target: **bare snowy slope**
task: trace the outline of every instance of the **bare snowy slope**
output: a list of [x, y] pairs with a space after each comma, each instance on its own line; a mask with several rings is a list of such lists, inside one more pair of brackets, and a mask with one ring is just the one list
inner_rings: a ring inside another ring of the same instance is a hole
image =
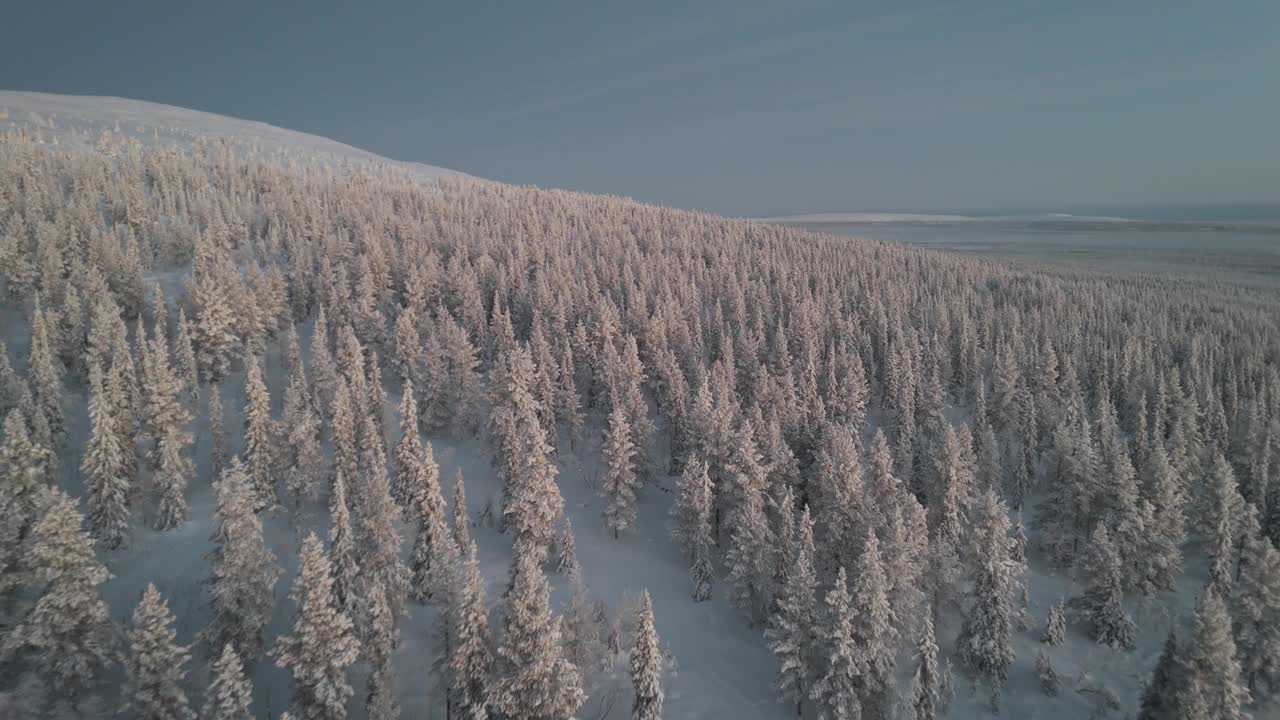
[[311, 156], [323, 155], [338, 159], [389, 164], [407, 169], [423, 179], [462, 174], [452, 170], [420, 163], [396, 161], [323, 137], [276, 127], [268, 124], [161, 104], [115, 97], [83, 96], [0, 90], [0, 130], [23, 127], [37, 130], [44, 142], [75, 146], [92, 145], [104, 128], [143, 142], [167, 142], [188, 146], [198, 136], [220, 137], [265, 152], [283, 151], [292, 154]]

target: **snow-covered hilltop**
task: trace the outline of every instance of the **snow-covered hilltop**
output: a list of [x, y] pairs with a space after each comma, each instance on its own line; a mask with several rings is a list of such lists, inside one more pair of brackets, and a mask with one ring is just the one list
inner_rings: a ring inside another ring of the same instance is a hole
[[196, 137], [219, 138], [268, 154], [281, 151], [294, 156], [322, 156], [340, 160], [385, 164], [407, 169], [423, 179], [462, 174], [455, 171], [425, 164], [393, 160], [323, 137], [281, 128], [264, 123], [155, 103], [115, 97], [80, 96], [0, 90], [0, 130], [24, 128], [37, 132], [44, 142], [78, 148], [92, 147], [104, 129], [145, 143], [158, 141], [188, 146]]

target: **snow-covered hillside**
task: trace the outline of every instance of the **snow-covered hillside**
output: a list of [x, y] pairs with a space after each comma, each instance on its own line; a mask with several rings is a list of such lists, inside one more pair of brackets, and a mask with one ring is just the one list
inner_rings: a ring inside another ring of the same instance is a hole
[[[1228, 718], [1251, 688], [1254, 717], [1275, 716], [1280, 623], [1280, 296], [1160, 278], [1053, 271], [636, 204], [616, 198], [512, 187], [389, 162], [333, 142], [249, 122], [127, 101], [0, 92], [0, 536], [0, 717], [37, 717], [35, 707], [97, 717], [183, 718], [208, 700], [223, 649], [247, 660], [251, 712], [212, 718], [378, 718], [485, 718], [482, 706], [511, 718], [652, 719], [659, 686], [663, 718], [949, 718], [1161, 718], [1194, 706]], [[177, 639], [132, 624], [149, 583], [169, 606]], [[333, 564], [328, 572], [299, 573], [299, 555], [313, 530]], [[263, 152], [192, 152], [211, 134]], [[277, 161], [276, 150], [344, 170], [319, 173]], [[488, 633], [461, 620], [481, 594]], [[649, 596], [659, 650], [639, 630]], [[1143, 691], [1173, 635], [1154, 693]], [[177, 645], [192, 645], [192, 660], [176, 673]], [[288, 651], [299, 627], [307, 653]], [[340, 651], [358, 637], [358, 659]]]
[[0, 130], [22, 128], [37, 131], [44, 142], [78, 148], [93, 147], [104, 129], [145, 143], [163, 141], [188, 147], [195, 137], [226, 139], [244, 147], [252, 147], [265, 154], [282, 151], [295, 156], [323, 157], [367, 163], [383, 163], [407, 169], [422, 180], [462, 174], [455, 171], [426, 164], [393, 160], [323, 137], [285, 129], [263, 123], [150, 102], [114, 97], [80, 96], [0, 90]]

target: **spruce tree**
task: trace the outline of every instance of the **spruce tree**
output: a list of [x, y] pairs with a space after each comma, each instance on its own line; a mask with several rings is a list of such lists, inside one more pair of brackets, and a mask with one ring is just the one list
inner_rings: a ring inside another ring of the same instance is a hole
[[1239, 575], [1235, 583], [1231, 606], [1234, 623], [1234, 635], [1242, 668], [1243, 681], [1258, 702], [1263, 704], [1271, 702], [1280, 697], [1280, 552], [1258, 530], [1255, 509], [1250, 505], [1249, 529], [1242, 550]]
[[5, 610], [11, 597], [25, 582], [22, 564], [23, 539], [28, 536], [38, 508], [38, 494], [45, 487], [49, 470], [50, 451], [32, 442], [21, 409], [11, 409], [3, 423], [4, 440], [0, 445], [0, 611]]
[[145, 407], [143, 430], [150, 443], [148, 454], [149, 467], [153, 470], [158, 469], [161, 457], [161, 442], [168, 438], [172, 441], [171, 433], [178, 432], [191, 420], [191, 416], [180, 400], [182, 389], [169, 363], [169, 353], [164, 342], [156, 338], [142, 358]]
[[289, 711], [301, 720], [343, 720], [347, 714], [346, 705], [353, 693], [347, 677], [348, 670], [358, 657], [359, 645], [354, 636], [352, 620], [333, 603], [331, 567], [322, 544], [313, 531], [304, 541], [301, 552], [300, 570], [290, 595], [297, 609], [292, 633], [277, 638], [273, 650], [277, 665], [290, 673], [294, 696]]
[[860, 560], [860, 568], [852, 592], [852, 606], [855, 623], [855, 637], [863, 671], [861, 679], [860, 699], [864, 717], [887, 718], [891, 717], [896, 685], [895, 675], [898, 635], [896, 614], [890, 604], [889, 587], [874, 531], [869, 528]]
[[330, 523], [328, 541], [331, 565], [333, 570], [333, 588], [335, 605], [349, 617], [360, 618], [359, 567], [355, 538], [347, 498], [345, 475], [339, 469], [335, 473], [330, 501]]
[[1013, 594], [1017, 582], [1015, 565], [1011, 559], [1008, 512], [994, 491], [987, 491], [975, 508], [975, 563], [973, 579], [974, 604], [963, 626], [957, 645], [957, 653], [992, 689], [993, 704], [998, 697], [1014, 660], [1014, 651], [1011, 643], [1014, 619]]
[[632, 720], [661, 720], [664, 695], [661, 685], [663, 661], [656, 632], [651, 601], [647, 591], [642, 594], [641, 605], [637, 613], [635, 637], [630, 656], [630, 671], [634, 697], [632, 708]]
[[574, 572], [580, 571], [581, 567], [576, 555], [576, 541], [570, 520], [566, 517], [564, 523], [556, 566], [556, 574], [569, 575]]
[[1190, 634], [1181, 648], [1179, 664], [1182, 670], [1173, 689], [1173, 712], [1170, 717], [1211, 718], [1217, 720], [1244, 720], [1248, 717], [1242, 709], [1251, 701], [1251, 696], [1242, 679], [1241, 670], [1230, 628], [1230, 617], [1223, 601], [1210, 584], [1202, 593], [1193, 616]]
[[262, 651], [262, 632], [270, 617], [274, 599], [273, 592], [279, 573], [274, 556], [265, 545], [261, 522], [255, 512], [256, 496], [243, 465], [238, 458], [233, 458], [217, 485], [217, 507], [215, 511], [215, 528], [211, 540], [216, 544], [211, 557], [210, 588], [212, 599], [212, 619], [204, 635], [214, 649], [230, 643], [243, 661], [252, 664]]
[[392, 483], [392, 496], [408, 515], [417, 505], [416, 494], [425, 489], [423, 478], [419, 477], [423, 467], [423, 449], [419, 431], [417, 405], [412, 382], [406, 379], [402, 391], [402, 399], [399, 407], [400, 429], [400, 438], [395, 450], [395, 476]]
[[1123, 594], [1119, 555], [1105, 525], [1099, 525], [1091, 539], [1086, 560], [1086, 571], [1089, 581], [1084, 600], [1088, 615], [1091, 635], [1098, 643], [1131, 651], [1136, 645], [1136, 626], [1124, 611], [1122, 604]]
[[118, 548], [124, 543], [128, 532], [130, 515], [129, 504], [133, 486], [133, 480], [126, 457], [130, 450], [121, 446], [118, 414], [122, 409], [110, 406], [110, 398], [104, 388], [100, 368], [95, 363], [90, 369], [89, 407], [90, 433], [80, 470], [85, 475], [88, 492], [89, 522], [92, 533], [107, 548]]
[[215, 484], [221, 476], [227, 464], [228, 454], [228, 448], [223, 407], [219, 385], [215, 384], [210, 387], [207, 410], [210, 439], [210, 474]]
[[216, 265], [205, 270], [199, 269], [193, 273], [191, 292], [191, 298], [194, 308], [193, 342], [198, 363], [205, 379], [216, 382], [222, 379], [229, 370], [232, 356], [239, 342], [235, 332], [236, 314], [232, 308], [225, 276], [230, 270]]
[[[362, 548], [361, 567], [362, 582], [379, 582], [386, 588], [388, 602], [396, 614], [402, 613], [409, 586], [409, 572], [401, 558], [401, 539], [398, 527], [401, 512], [391, 496], [390, 485], [379, 443], [376, 422], [366, 415], [364, 426], [365, 488], [363, 492], [360, 523]], [[437, 495], [435, 502], [442, 503]]]
[[213, 677], [207, 692], [201, 720], [254, 720], [250, 710], [252, 699], [252, 688], [250, 680], [245, 674], [244, 669], [231, 644], [226, 644], [212, 668]]
[[492, 420], [499, 444], [499, 473], [503, 481], [503, 525], [514, 532], [513, 545], [533, 548], [540, 564], [555, 538], [555, 523], [563, 508], [563, 500], [556, 479], [557, 468], [550, 457], [551, 448], [538, 416], [536, 404], [530, 392], [533, 368], [528, 351], [518, 346], [505, 363], [505, 368], [494, 390], [495, 403]]
[[292, 373], [285, 395], [283, 424], [282, 431], [285, 443], [282, 460], [285, 466], [284, 477], [284, 486], [295, 510], [301, 507], [302, 502], [316, 499], [319, 494], [319, 486], [327, 476], [326, 460], [320, 441], [322, 422], [313, 405], [306, 379], [299, 366], [299, 372]]
[[451, 607], [449, 615], [453, 624], [452, 633], [453, 641], [449, 648], [448, 662], [452, 688], [460, 717], [464, 720], [487, 720], [493, 676], [494, 658], [489, 632], [488, 611], [474, 543], [469, 543], [462, 564], [456, 592], [450, 593]]
[[130, 648], [126, 666], [128, 676], [127, 705], [139, 720], [195, 720], [195, 715], [181, 686], [185, 675], [183, 666], [190, 659], [187, 648], [177, 645], [173, 614], [153, 584], [149, 584], [133, 615], [132, 629], [129, 635]]
[[1065, 600], [1061, 599], [1049, 608], [1045, 628], [1042, 638], [1042, 642], [1055, 646], [1060, 645], [1065, 641], [1066, 624], [1065, 611]]
[[1041, 648], [1037, 654], [1035, 667], [1042, 690], [1045, 694], [1052, 697], [1057, 695], [1059, 684], [1059, 678], [1057, 673], [1048, 654]]
[[606, 527], [618, 538], [620, 531], [630, 528], [635, 523], [635, 506], [638, 483], [634, 465], [635, 449], [632, 443], [632, 434], [624, 408], [618, 404], [610, 414], [604, 434], [603, 454], [606, 466], [601, 491], [605, 498], [604, 518]]
[[578, 670], [585, 688], [594, 670], [599, 668], [603, 648], [601, 640], [601, 624], [596, 616], [594, 604], [588, 595], [580, 567], [575, 565], [568, 572], [568, 580], [570, 596], [568, 605], [563, 614], [562, 629], [564, 637], [565, 656]]
[[75, 700], [82, 697], [95, 683], [99, 674], [112, 664], [113, 640], [109, 610], [96, 587], [112, 577], [95, 556], [92, 542], [82, 528], [83, 518], [70, 498], [59, 490], [49, 490], [42, 500], [42, 514], [31, 530], [32, 538], [25, 564], [32, 569], [40, 590], [38, 599], [21, 623], [8, 634], [0, 648], [0, 656], [9, 657], [16, 651], [29, 650], [28, 665], [42, 681], [47, 692]]
[[778, 606], [764, 635], [780, 663], [779, 676], [779, 688], [784, 698], [795, 703], [798, 716], [802, 715], [803, 701], [808, 695], [810, 679], [815, 676], [818, 662], [816, 630], [817, 614], [817, 583], [812, 519], [807, 505], [803, 511], [792, 536], [779, 540], [792, 547], [792, 561], [783, 566], [784, 581], [778, 592]]
[[1179, 685], [1184, 668], [1182, 664], [1182, 649], [1174, 633], [1170, 630], [1151, 676], [1144, 685], [1138, 716], [1138, 720], [1161, 720], [1174, 717]]
[[35, 402], [44, 415], [53, 434], [59, 437], [64, 431], [63, 388], [61, 373], [61, 363], [56, 358], [49, 327], [42, 309], [39, 295], [37, 294], [31, 324], [31, 339], [29, 364], [30, 382]]
[[399, 717], [400, 710], [395, 698], [395, 670], [391, 660], [399, 644], [399, 634], [391, 608], [387, 601], [385, 589], [376, 582], [368, 586], [366, 604], [369, 609], [368, 636], [361, 646], [371, 668], [367, 683], [366, 709], [368, 720], [394, 720]]
[[[417, 525], [417, 534], [413, 548], [410, 566], [409, 593], [417, 602], [427, 602], [435, 591], [448, 591], [441, 583], [447, 583], [447, 577], [441, 574], [446, 570], [437, 566], [439, 558], [456, 554], [453, 537], [446, 522], [444, 504], [438, 481], [439, 471], [432, 456], [431, 447], [429, 443], [414, 459], [408, 473], [414, 486], [409, 493], [415, 504], [413, 508]], [[441, 548], [440, 544], [447, 544], [449, 548]]]
[[470, 517], [466, 500], [464, 479], [462, 469], [458, 468], [455, 475], [452, 508], [452, 530], [455, 541], [455, 546], [461, 551], [470, 546]]
[[256, 509], [260, 510], [274, 506], [277, 500], [273, 473], [275, 458], [273, 421], [270, 416], [270, 400], [258, 360], [254, 358], [246, 358], [245, 409], [244, 413], [246, 464], [251, 484], [256, 496]]
[[856, 625], [845, 569], [839, 567], [833, 588], [826, 595], [822, 623], [826, 637], [824, 652], [827, 662], [810, 691], [810, 697], [816, 702], [820, 717], [836, 720], [856, 720], [863, 716], [858, 689], [861, 678], [866, 669], [864, 659], [857, 646]]
[[540, 567], [540, 555], [534, 546], [526, 546], [515, 558], [514, 581], [506, 602], [503, 633], [496, 650], [497, 664], [490, 702], [495, 710], [511, 720], [559, 720], [573, 715], [585, 698], [577, 669], [562, 655], [560, 618], [552, 615], [549, 606], [549, 587]]
[[183, 453], [190, 442], [190, 435], [180, 428], [172, 427], [161, 439], [159, 445], [159, 467], [153, 479], [157, 494], [156, 515], [154, 525], [155, 529], [163, 531], [179, 527], [186, 522], [189, 512], [185, 494], [189, 479], [194, 471], [190, 461]]
[[198, 368], [195, 356], [191, 329], [186, 317], [185, 310], [179, 306], [177, 330], [174, 351], [175, 368], [184, 393], [194, 402], [197, 398], [199, 393], [199, 385]]
[[912, 678], [912, 687], [907, 717], [911, 720], [936, 720], [940, 713], [942, 704], [938, 658], [938, 647], [936, 643], [932, 612], [926, 612], [915, 652], [915, 668]]

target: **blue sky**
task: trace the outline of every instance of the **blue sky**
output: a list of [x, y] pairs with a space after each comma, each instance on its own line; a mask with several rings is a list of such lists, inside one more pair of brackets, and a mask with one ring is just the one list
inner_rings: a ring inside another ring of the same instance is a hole
[[43, 0], [6, 8], [0, 32], [0, 88], [125, 96], [248, 118], [330, 137], [395, 158], [433, 163], [499, 180], [628, 195], [643, 200], [745, 215], [844, 210], [939, 209], [1280, 202], [1280, 3], [1275, 0], [1054, 2], [1032, 0], [764, 2], [427, 2], [81, 2]]

